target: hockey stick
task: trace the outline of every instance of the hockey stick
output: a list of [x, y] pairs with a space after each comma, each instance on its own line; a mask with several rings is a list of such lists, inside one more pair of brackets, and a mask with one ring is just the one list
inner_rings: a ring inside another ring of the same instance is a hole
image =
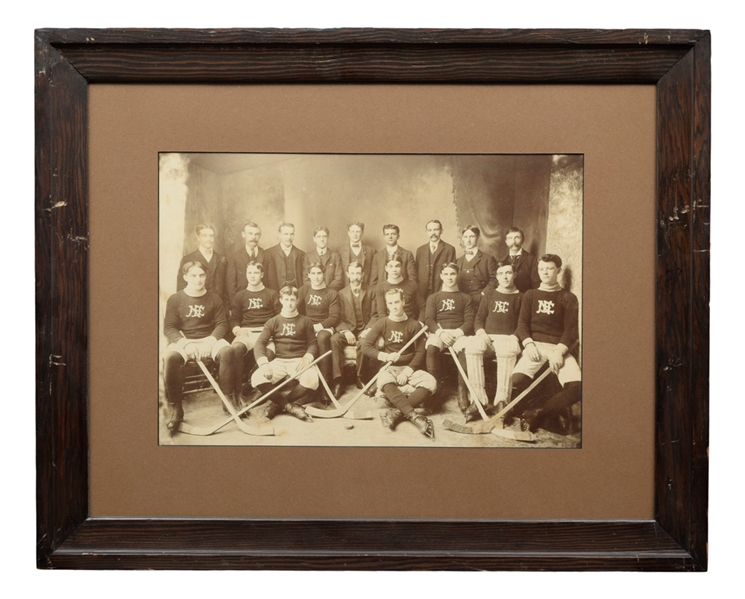
[[[345, 405], [340, 408], [333, 410], [321, 410], [310, 406], [306, 407], [306, 412], [310, 414], [314, 417], [323, 418], [335, 418], [344, 416], [349, 410], [359, 399], [372, 384], [376, 381], [380, 374], [390, 366], [393, 362], [387, 362], [380, 369], [377, 374], [368, 381], [358, 393]], [[426, 326], [424, 326], [397, 352], [400, 355], [417, 339], [427, 330]]]
[[233, 405], [223, 393], [218, 384], [201, 359], [196, 359], [197, 363], [222, 401], [224, 405], [231, 415], [232, 420], [235, 421], [241, 431], [248, 435], [261, 436], [274, 436], [274, 429], [268, 426], [260, 427], [250, 426], [243, 421], [237, 413]]
[[[325, 378], [322, 374], [319, 367], [316, 365], [315, 367], [320, 381], [334, 405], [336, 410], [339, 410], [343, 409], [341, 405], [331, 391]], [[373, 417], [372, 412], [368, 410], [365, 414], [355, 414], [354, 411], [350, 411], [344, 414], [344, 417], [348, 419], [356, 419], [360, 420], [365, 419], [372, 419]]]
[[[496, 415], [484, 421], [475, 424], [471, 426], [460, 425], [447, 421], [443, 423], [444, 427], [452, 431], [468, 434], [488, 434], [493, 430], [499, 420], [503, 418], [506, 413], [521, 401], [542, 381], [553, 371], [549, 368], [542, 373], [542, 374], [535, 378], [531, 384]], [[575, 341], [566, 353], [569, 354], [577, 345], [579, 341]]]
[[[319, 361], [331, 353], [331, 349], [321, 356], [290, 377], [284, 380], [250, 404], [236, 413], [239, 416], [261, 403], [268, 397], [286, 385], [291, 381], [297, 378], [307, 370], [312, 367]], [[201, 436], [207, 436], [213, 434], [234, 420], [232, 416], [212, 427], [194, 427], [182, 422], [181, 426], [179, 430], [184, 433]]]

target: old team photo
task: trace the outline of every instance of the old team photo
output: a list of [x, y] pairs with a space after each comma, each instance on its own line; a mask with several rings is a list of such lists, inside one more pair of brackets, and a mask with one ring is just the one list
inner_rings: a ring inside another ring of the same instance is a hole
[[331, 446], [517, 448], [580, 448], [582, 437], [582, 391], [581, 381], [583, 156], [579, 155], [381, 155], [160, 153], [159, 162], [158, 438], [163, 445]]

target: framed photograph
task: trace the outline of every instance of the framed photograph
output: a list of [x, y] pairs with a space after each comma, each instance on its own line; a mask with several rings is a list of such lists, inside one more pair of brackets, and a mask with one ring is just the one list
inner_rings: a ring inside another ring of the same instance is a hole
[[[707, 31], [457, 30], [39, 30], [37, 34], [37, 371], [38, 563], [40, 568], [546, 569], [706, 570], [708, 380], [710, 36]], [[351, 261], [375, 300], [369, 317], [327, 322], [314, 310], [355, 287]], [[487, 314], [504, 309], [511, 290], [522, 299], [509, 368]], [[385, 345], [389, 328], [411, 323], [410, 354], [422, 367], [407, 369], [402, 346]], [[524, 292], [504, 274], [517, 276], [520, 250], [536, 259], [535, 276]], [[566, 314], [561, 331], [547, 331], [522, 314], [550, 316], [559, 308]], [[310, 331], [296, 356], [285, 338], [292, 318]], [[275, 311], [257, 327], [248, 314], [270, 290]], [[456, 260], [433, 267], [438, 244], [450, 244]], [[495, 263], [478, 288], [474, 259]], [[266, 262], [250, 255], [253, 247], [273, 256]], [[209, 331], [192, 324], [209, 312]], [[360, 355], [373, 361], [363, 372]]]

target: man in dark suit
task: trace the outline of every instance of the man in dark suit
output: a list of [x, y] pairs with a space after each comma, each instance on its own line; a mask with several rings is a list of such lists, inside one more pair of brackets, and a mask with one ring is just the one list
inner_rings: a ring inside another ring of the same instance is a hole
[[416, 254], [416, 266], [420, 297], [423, 302], [432, 294], [440, 290], [442, 286], [442, 280], [439, 274], [443, 265], [455, 262], [456, 258], [456, 252], [453, 246], [441, 240], [442, 225], [439, 220], [430, 220], [426, 225], [426, 229], [429, 239], [429, 243], [423, 245], [418, 248]]
[[363, 271], [362, 265], [353, 260], [347, 268], [347, 278], [351, 283], [339, 292], [339, 298], [341, 305], [341, 321], [337, 327], [337, 332], [331, 337], [332, 361], [333, 393], [338, 399], [344, 392], [342, 375], [344, 360], [344, 348], [356, 344], [356, 381], [358, 389], [363, 387], [362, 383], [365, 367], [365, 358], [361, 348], [362, 341], [369, 331], [371, 324], [373, 301], [373, 292], [362, 283]]
[[256, 262], [262, 265], [263, 272], [267, 272], [268, 268], [265, 252], [258, 244], [261, 236], [261, 231], [258, 225], [252, 222], [244, 224], [241, 235], [246, 245], [228, 255], [226, 285], [228, 299], [231, 304], [236, 294], [246, 288], [248, 283], [246, 275], [246, 270], [249, 262]]
[[292, 223], [282, 223], [279, 227], [280, 243], [266, 250], [265, 256], [269, 262], [267, 271], [266, 286], [277, 291], [286, 286], [302, 287], [303, 278], [303, 266], [305, 253], [293, 245], [295, 229]]
[[199, 262], [206, 268], [206, 280], [205, 289], [216, 293], [224, 302], [227, 300], [225, 287], [227, 264], [226, 258], [213, 250], [215, 238], [215, 231], [213, 227], [201, 223], [195, 229], [198, 246], [196, 250], [184, 256], [180, 261], [176, 288], [178, 292], [187, 286], [182, 273], [184, 265], [191, 262]]
[[509, 229], [505, 241], [509, 249], [509, 254], [502, 260], [512, 264], [515, 275], [514, 284], [520, 292], [524, 292], [528, 290], [537, 288], [540, 284], [540, 278], [538, 273], [537, 262], [535, 257], [522, 248], [524, 241], [524, 234], [522, 230], [514, 226]]
[[458, 285], [460, 290], [470, 294], [477, 306], [479, 304], [484, 290], [488, 287], [493, 289], [497, 287], [496, 274], [496, 259], [492, 256], [481, 251], [477, 247], [480, 236], [480, 228], [470, 225], [462, 231], [461, 242], [465, 253], [455, 261], [459, 268]]
[[370, 287], [374, 289], [378, 283], [385, 281], [387, 278], [386, 266], [389, 257], [398, 254], [402, 261], [402, 271], [403, 277], [416, 283], [416, 266], [414, 256], [409, 250], [403, 248], [398, 245], [398, 240], [400, 236], [400, 230], [398, 226], [394, 224], [387, 224], [383, 226], [383, 231], [386, 247], [376, 253], [373, 260]]
[[313, 234], [313, 238], [316, 246], [315, 249], [305, 254], [303, 270], [304, 276], [304, 284], [309, 284], [309, 280], [308, 271], [311, 264], [320, 263], [324, 271], [324, 280], [327, 287], [336, 291], [340, 291], [343, 286], [343, 276], [341, 258], [337, 252], [328, 248], [329, 231], [327, 227], [322, 226], [315, 229]]
[[341, 259], [343, 276], [343, 285], [346, 286], [350, 284], [347, 275], [347, 271], [349, 264], [353, 261], [358, 262], [362, 267], [362, 284], [369, 288], [372, 267], [375, 251], [371, 246], [361, 243], [365, 225], [361, 222], [354, 222], [347, 225], [349, 239], [349, 243], [338, 250]]

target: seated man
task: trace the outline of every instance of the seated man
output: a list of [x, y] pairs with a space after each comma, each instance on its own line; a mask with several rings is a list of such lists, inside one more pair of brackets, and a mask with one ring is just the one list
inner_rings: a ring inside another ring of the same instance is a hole
[[[439, 275], [442, 281], [442, 288], [428, 297], [425, 318], [425, 322], [430, 333], [425, 344], [427, 371], [432, 374], [441, 373], [441, 352], [447, 348], [452, 347], [464, 369], [466, 367], [464, 351], [468, 335], [472, 335], [475, 313], [470, 294], [458, 290], [458, 279], [459, 269], [456, 263], [443, 264]], [[466, 385], [459, 373], [458, 378], [458, 407], [467, 415], [470, 404]], [[476, 402], [481, 398], [471, 398]]]
[[341, 259], [340, 255], [335, 251], [328, 248], [329, 231], [327, 227], [322, 226], [315, 229], [313, 235], [313, 239], [316, 246], [314, 250], [306, 253], [304, 257], [304, 263], [303, 267], [304, 277], [304, 285], [309, 282], [308, 272], [311, 264], [315, 262], [320, 263], [324, 271], [324, 279], [327, 287], [337, 291], [341, 290], [343, 286], [343, 275]]
[[350, 284], [339, 292], [339, 297], [341, 309], [341, 319], [336, 332], [331, 339], [332, 356], [333, 392], [338, 399], [343, 393], [342, 369], [344, 362], [344, 347], [356, 345], [356, 382], [359, 389], [363, 388], [364, 366], [366, 361], [362, 352], [362, 341], [370, 330], [372, 313], [373, 293], [362, 283], [363, 275], [363, 268], [360, 263], [353, 261], [348, 264], [346, 276]]
[[[278, 291], [264, 287], [263, 281], [263, 266], [261, 262], [252, 261], [247, 264], [245, 275], [247, 282], [247, 287], [234, 295], [231, 305], [231, 314], [228, 322], [230, 329], [235, 337], [232, 346], [235, 357], [235, 391], [238, 392], [243, 384], [244, 366], [247, 358], [253, 358], [252, 350], [266, 322], [272, 317], [280, 313], [281, 307]], [[273, 356], [273, 347], [266, 350], [271, 352], [270, 361]]]
[[551, 370], [557, 376], [563, 390], [544, 401], [525, 409], [519, 403], [505, 415], [504, 424], [509, 426], [515, 417], [521, 415], [521, 429], [534, 431], [540, 427], [546, 417], [556, 415], [581, 400], [581, 373], [577, 360], [568, 352], [578, 339], [578, 301], [576, 296], [559, 285], [558, 277], [562, 264], [561, 258], [553, 254], [546, 254], [539, 259], [538, 271], [541, 282], [539, 288], [526, 291], [523, 297], [517, 328], [517, 335], [524, 349], [523, 354], [514, 369], [512, 377], [512, 399], [529, 386], [533, 378], [543, 364], [548, 362]]
[[[279, 382], [286, 376], [292, 376], [301, 371], [317, 357], [318, 346], [311, 319], [297, 312], [298, 292], [297, 287], [285, 286], [279, 292], [282, 309], [279, 315], [269, 319], [256, 342], [254, 352], [259, 368], [252, 374], [251, 383], [261, 396], [270, 392], [273, 385]], [[262, 414], [263, 419], [270, 420], [282, 410], [304, 421], [312, 422], [312, 418], [306, 413], [301, 404], [306, 402], [310, 391], [317, 389], [319, 382], [317, 372], [311, 368], [303, 372], [297, 379], [286, 385], [291, 391], [284, 397], [276, 393], [270, 396], [270, 402]], [[267, 347], [270, 341], [274, 341], [276, 356], [271, 362], [267, 355]]]
[[[377, 381], [378, 388], [393, 407], [381, 413], [381, 421], [384, 426], [392, 430], [405, 418], [412, 422], [423, 435], [434, 438], [434, 427], [432, 422], [424, 416], [416, 414], [414, 408], [437, 390], [436, 382], [433, 376], [423, 370], [425, 353], [423, 339], [418, 339], [403, 354], [399, 353], [406, 343], [421, 330], [421, 324], [416, 320], [408, 317], [404, 310], [403, 292], [399, 289], [390, 289], [386, 292], [385, 301], [390, 315], [375, 322], [363, 340], [363, 352], [372, 360], [383, 362], [392, 362], [391, 366], [379, 374]], [[383, 339], [383, 347], [379, 350], [377, 341]]]
[[223, 301], [217, 294], [206, 289], [207, 269], [199, 262], [188, 262], [183, 265], [182, 274], [186, 287], [168, 298], [164, 320], [164, 333], [169, 343], [164, 355], [164, 375], [167, 400], [172, 412], [167, 427], [172, 436], [177, 433], [184, 416], [182, 404], [184, 376], [183, 368], [189, 360], [200, 360], [209, 356], [219, 363], [219, 385], [226, 397], [235, 403], [232, 397], [234, 389], [234, 357], [229, 344], [224, 340], [227, 330]]
[[385, 318], [388, 313], [386, 305], [386, 294], [388, 290], [395, 288], [403, 290], [404, 309], [408, 317], [417, 320], [423, 320], [423, 305], [420, 298], [416, 281], [403, 278], [403, 260], [399, 254], [390, 255], [384, 267], [387, 274], [387, 279], [378, 283], [374, 290], [375, 302], [375, 312], [373, 316], [374, 320]]
[[[310, 264], [308, 273], [311, 282], [301, 287], [299, 291], [298, 311], [309, 317], [313, 325], [318, 345], [319, 355], [326, 353], [331, 347], [331, 337], [334, 333], [334, 327], [338, 325], [341, 318], [341, 309], [337, 292], [327, 287], [324, 277], [324, 269], [320, 262]], [[318, 365], [324, 378], [328, 384], [332, 379], [332, 357], [327, 355]]]
[[488, 404], [484, 386], [484, 355], [497, 357], [497, 387], [494, 402], [497, 413], [505, 407], [510, 395], [512, 374], [517, 358], [521, 351], [516, 332], [522, 297], [514, 283], [515, 277], [514, 267], [511, 262], [501, 261], [497, 265], [497, 277], [498, 286], [496, 290], [487, 288], [481, 300], [475, 320], [476, 335], [468, 340], [466, 355], [469, 377], [476, 391], [486, 400], [482, 403]]

